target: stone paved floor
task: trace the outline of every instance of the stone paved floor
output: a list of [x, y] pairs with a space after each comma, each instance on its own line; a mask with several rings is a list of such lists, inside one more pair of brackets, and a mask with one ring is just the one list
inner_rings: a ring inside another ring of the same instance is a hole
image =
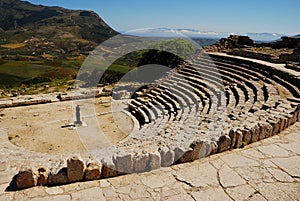
[[142, 174], [135, 174], [103, 180], [72, 184], [63, 186], [47, 188], [48, 187], [37, 187], [15, 192], [4, 192], [8, 185], [4, 170], [0, 168], [0, 200], [14, 200], [18, 201], [25, 200], [30, 200], [34, 201], [41, 200], [145, 200], [219, 200], [223, 201], [228, 200], [251, 200], [255, 201], [264, 200], [300, 200], [300, 121], [279, 135], [250, 145], [243, 149], [229, 151], [190, 163], [173, 166]]

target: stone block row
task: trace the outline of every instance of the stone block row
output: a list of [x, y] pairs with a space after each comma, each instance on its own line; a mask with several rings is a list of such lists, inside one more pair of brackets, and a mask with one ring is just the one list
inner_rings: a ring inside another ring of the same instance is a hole
[[207, 141], [195, 140], [187, 147], [182, 145], [171, 147], [159, 147], [156, 152], [130, 153], [119, 153], [107, 158], [101, 160], [101, 162], [96, 162], [89, 159], [86, 163], [79, 157], [73, 157], [67, 160], [67, 165], [65, 168], [61, 163], [51, 167], [37, 167], [23, 166], [16, 176], [16, 185], [18, 189], [28, 188], [40, 185], [43, 186], [50, 186], [61, 185], [69, 183], [93, 180], [118, 176], [123, 174], [138, 173], [154, 170], [162, 167], [166, 167], [174, 164], [190, 162], [209, 155], [222, 152], [236, 148], [240, 148], [246, 145], [271, 136], [282, 131], [297, 121], [300, 121], [300, 106], [293, 112], [284, 118], [274, 119], [268, 119], [265, 121], [255, 122], [247, 127], [242, 127], [233, 128], [227, 133], [219, 137], [218, 141]]

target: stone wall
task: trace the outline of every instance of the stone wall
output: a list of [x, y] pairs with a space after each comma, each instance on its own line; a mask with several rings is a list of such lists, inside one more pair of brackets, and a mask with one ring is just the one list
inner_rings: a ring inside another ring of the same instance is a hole
[[294, 50], [292, 54], [281, 54], [279, 58], [278, 62], [284, 62], [289, 61], [296, 62], [300, 62], [300, 49], [298, 48], [294, 49]]
[[230, 56], [231, 55], [241, 56], [244, 57], [257, 59], [271, 62], [274, 62], [278, 60], [278, 58], [274, 57], [273, 58], [270, 54], [262, 53], [253, 52], [248, 50], [239, 49], [235, 49], [229, 52]]
[[72, 100], [85, 99], [97, 97], [103, 97], [110, 96], [112, 93], [112, 89], [107, 89], [104, 91], [100, 90], [103, 88], [98, 88], [100, 89], [94, 89], [83, 91], [78, 92], [60, 93], [41, 95], [33, 95], [21, 96], [17, 97], [0, 99], [0, 108], [5, 108], [22, 106], [26, 106], [40, 104], [52, 103], [60, 101], [68, 101]]

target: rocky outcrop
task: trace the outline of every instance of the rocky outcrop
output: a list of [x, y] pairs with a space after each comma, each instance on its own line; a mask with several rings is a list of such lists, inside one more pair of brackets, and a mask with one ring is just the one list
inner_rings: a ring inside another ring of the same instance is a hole
[[279, 40], [274, 42], [266, 43], [254, 43], [254, 41], [247, 36], [238, 36], [232, 35], [227, 38], [223, 38], [210, 47], [206, 48], [207, 51], [212, 52], [225, 52], [233, 55], [262, 60], [274, 63], [281, 63], [300, 62], [300, 54], [299, 50], [300, 46], [300, 38], [294, 37], [283, 37]]
[[209, 48], [209, 51], [213, 50], [218, 52], [222, 52], [231, 50], [237, 48], [241, 48], [254, 45], [254, 41], [249, 37], [247, 36], [243, 36], [231, 35], [227, 38], [223, 38]]
[[261, 47], [271, 47], [275, 49], [287, 48], [292, 49], [296, 48], [300, 48], [300, 38], [298, 37], [289, 37], [285, 36], [280, 38], [282, 39], [274, 42], [269, 43], [265, 43], [259, 44], [256, 46]]

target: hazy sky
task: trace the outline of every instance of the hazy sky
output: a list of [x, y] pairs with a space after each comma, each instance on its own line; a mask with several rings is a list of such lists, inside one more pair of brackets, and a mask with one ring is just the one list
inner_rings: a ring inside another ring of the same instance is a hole
[[190, 28], [205, 31], [234, 32], [244, 33], [249, 32], [269, 32], [289, 34], [291, 35], [300, 33], [300, 0], [205, 0], [146, 0], [54, 0], [28, 0], [34, 4], [55, 5], [73, 9], [83, 9], [92, 10], [98, 13], [110, 26], [118, 31], [128, 31], [133, 29], [148, 28]]

